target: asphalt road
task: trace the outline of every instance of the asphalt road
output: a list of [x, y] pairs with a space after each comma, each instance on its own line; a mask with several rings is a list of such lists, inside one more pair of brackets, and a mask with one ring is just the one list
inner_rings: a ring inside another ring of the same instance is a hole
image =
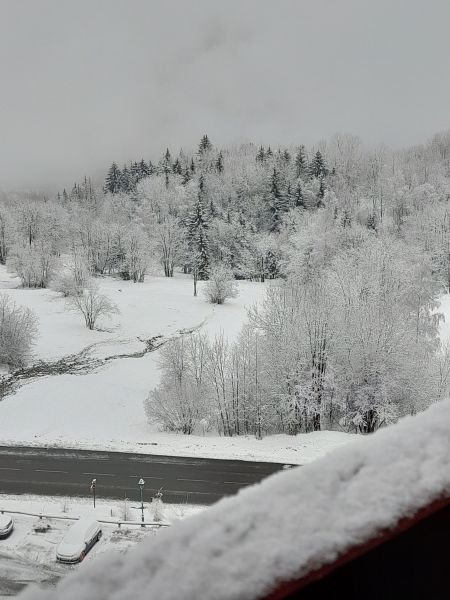
[[162, 487], [164, 502], [172, 503], [211, 504], [223, 497], [235, 494], [241, 488], [255, 483], [283, 468], [282, 464], [196, 458], [191, 458], [111, 452], [0, 446], [0, 493], [11, 494], [30, 494], [54, 496], [91, 496], [90, 487], [92, 479], [96, 478], [96, 493], [99, 498], [129, 499], [139, 501], [140, 493], [138, 482], [141, 477], [145, 480], [144, 501], [148, 500]]

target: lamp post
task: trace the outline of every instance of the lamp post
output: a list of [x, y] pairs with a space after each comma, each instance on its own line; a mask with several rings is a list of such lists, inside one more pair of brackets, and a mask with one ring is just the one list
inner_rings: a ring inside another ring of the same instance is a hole
[[93, 505], [95, 509], [96, 503], [96, 478], [92, 479], [91, 486], [90, 488], [92, 493], [93, 493]]
[[145, 483], [145, 481], [141, 477], [138, 483], [138, 484], [140, 488], [141, 508], [141, 527], [145, 527], [144, 522], [144, 512], [143, 495], [143, 491]]

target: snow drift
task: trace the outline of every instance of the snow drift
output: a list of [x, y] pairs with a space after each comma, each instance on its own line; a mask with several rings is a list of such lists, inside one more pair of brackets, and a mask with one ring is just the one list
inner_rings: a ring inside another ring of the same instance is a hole
[[125, 555], [112, 554], [96, 561], [63, 580], [53, 592], [29, 589], [21, 596], [26, 600], [146, 600], [151, 597], [163, 600], [210, 598], [218, 600], [256, 599], [269, 592], [277, 582], [297, 578], [332, 561], [352, 547], [363, 543], [381, 531], [394, 527], [399, 520], [412, 515], [431, 502], [450, 493], [450, 401], [445, 401], [416, 416], [405, 418], [396, 425], [360, 439], [311, 464], [274, 475], [262, 483], [242, 491], [235, 497], [223, 500], [199, 515], [192, 517], [155, 537], [147, 540]]

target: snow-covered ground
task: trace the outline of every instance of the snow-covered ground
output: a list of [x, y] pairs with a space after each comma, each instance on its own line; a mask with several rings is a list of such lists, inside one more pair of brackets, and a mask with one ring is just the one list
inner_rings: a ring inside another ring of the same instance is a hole
[[[67, 573], [72, 572], [90, 563], [98, 556], [110, 552], [125, 552], [139, 541], [148, 536], [157, 535], [160, 529], [149, 527], [143, 528], [139, 527], [140, 511], [136, 503], [128, 502], [125, 508], [124, 503], [98, 501], [94, 510], [91, 500], [67, 498], [54, 499], [45, 497], [14, 497], [2, 495], [0, 499], [0, 510], [21, 511], [31, 513], [53, 515], [50, 519], [23, 515], [12, 514], [15, 524], [13, 533], [6, 539], [0, 541], [0, 599], [14, 595], [30, 582], [38, 583], [44, 586], [51, 586]], [[86, 557], [82, 564], [73, 566], [63, 565], [56, 562], [55, 555], [56, 547], [74, 520], [69, 520], [89, 515], [100, 520], [123, 520], [125, 513], [128, 521], [136, 521], [137, 525], [123, 525], [119, 528], [116, 524], [101, 523], [103, 535], [100, 541]], [[179, 520], [202, 511], [203, 507], [187, 505], [163, 505], [161, 511], [164, 523], [171, 524]], [[154, 516], [151, 506], [147, 505], [144, 514], [146, 521], [152, 521]], [[37, 525], [42, 528], [49, 527], [46, 531], [37, 532], [33, 529]]]
[[[83, 375], [63, 375], [34, 379], [0, 402], [0, 444], [14, 444], [77, 447], [148, 453], [298, 463], [303, 464], [348, 441], [353, 436], [338, 432], [321, 432], [296, 436], [278, 435], [259, 441], [252, 437], [224, 438], [205, 436], [181, 436], [158, 431], [156, 426], [147, 423], [142, 402], [159, 381], [158, 351], [143, 357], [113, 360], [94, 372]], [[246, 309], [263, 298], [265, 287], [262, 283], [239, 282], [239, 296], [220, 306], [210, 305], [204, 298], [200, 281], [198, 298], [193, 297], [192, 278], [179, 275], [172, 279], [161, 277], [147, 277], [145, 283], [137, 284], [107, 277], [98, 279], [101, 289], [121, 310], [113, 319], [100, 322], [101, 331], [89, 331], [78, 314], [66, 310], [65, 301], [54, 291], [20, 289], [18, 280], [7, 273], [4, 267], [0, 267], [0, 287], [19, 304], [30, 307], [39, 317], [39, 336], [34, 350], [36, 359], [50, 360], [76, 353], [93, 344], [92, 356], [103, 357], [136, 351], [145, 347], [141, 340], [160, 335], [169, 337], [184, 329], [199, 327], [212, 336], [221, 331], [231, 340], [236, 339], [247, 314]]]

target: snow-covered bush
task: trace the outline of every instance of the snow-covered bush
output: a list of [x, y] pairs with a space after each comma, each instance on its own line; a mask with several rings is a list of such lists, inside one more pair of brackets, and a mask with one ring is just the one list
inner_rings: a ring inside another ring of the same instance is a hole
[[51, 283], [51, 288], [65, 297], [67, 297], [81, 294], [83, 290], [88, 284], [90, 276], [89, 269], [86, 261], [77, 256], [73, 256], [70, 264], [64, 271], [60, 272], [56, 275]]
[[192, 335], [168, 342], [161, 350], [159, 358], [159, 365], [163, 372], [163, 376], [160, 386], [151, 392], [145, 402], [145, 412], [149, 422], [156, 422], [165, 430], [186, 434], [192, 434], [199, 420], [200, 416], [204, 417], [203, 410], [203, 400], [204, 396], [203, 379], [206, 366], [208, 342], [204, 335]]
[[99, 287], [95, 282], [91, 280], [86, 288], [79, 294], [70, 296], [67, 301], [67, 305], [69, 309], [76, 311], [82, 314], [87, 328], [91, 330], [95, 328], [98, 318], [102, 316], [109, 317], [119, 312], [117, 306], [106, 296], [99, 291]]
[[151, 506], [152, 517], [155, 522], [159, 522], [163, 521], [164, 517], [164, 506], [162, 498], [163, 495], [162, 490], [159, 490], [152, 499]]
[[7, 265], [8, 271], [17, 273], [21, 281], [23, 287], [34, 288], [44, 288], [48, 287], [50, 280], [54, 277], [58, 264], [57, 258], [53, 255], [49, 246], [45, 243], [41, 243], [35, 246], [16, 247], [7, 260]]
[[216, 304], [223, 304], [227, 298], [236, 298], [238, 294], [238, 285], [231, 270], [221, 265], [217, 265], [210, 270], [209, 279], [206, 283], [204, 293], [209, 302]]
[[26, 363], [30, 355], [31, 349], [37, 334], [37, 317], [30, 309], [18, 306], [11, 300], [7, 294], [0, 294], [0, 362], [13, 367], [21, 366]]

